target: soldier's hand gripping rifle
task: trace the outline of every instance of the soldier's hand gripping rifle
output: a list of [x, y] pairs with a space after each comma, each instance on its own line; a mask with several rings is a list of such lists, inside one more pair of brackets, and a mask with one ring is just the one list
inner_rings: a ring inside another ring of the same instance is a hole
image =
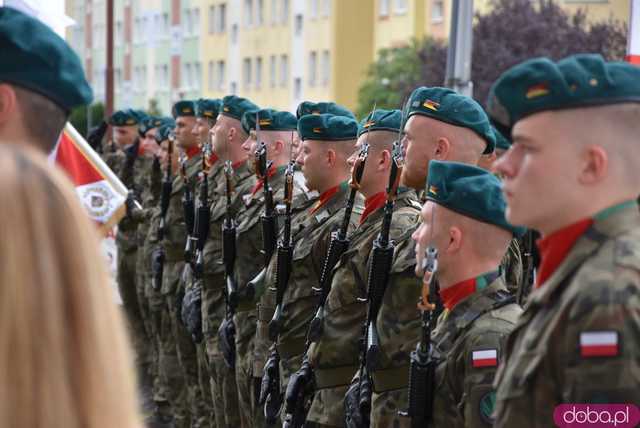
[[191, 183], [188, 177], [186, 169], [186, 163], [188, 159], [186, 153], [181, 160], [180, 165], [180, 171], [184, 184], [184, 189], [182, 201], [187, 239], [184, 252], [184, 258], [185, 262], [193, 266], [196, 241], [196, 237], [194, 236], [195, 216], [195, 205], [193, 193], [191, 187], [190, 188]]
[[199, 344], [204, 338], [202, 328], [202, 313], [201, 309], [202, 299], [202, 288], [204, 261], [203, 249], [209, 234], [210, 219], [208, 181], [208, 175], [211, 166], [209, 162], [211, 155], [211, 143], [208, 141], [202, 144], [202, 156], [201, 165], [199, 194], [196, 202], [194, 227], [192, 235], [195, 239], [195, 256], [192, 260], [192, 268], [194, 280], [192, 287], [185, 291], [182, 308], [182, 317], [184, 325], [190, 333], [194, 342]]
[[231, 161], [227, 159], [224, 166], [224, 171], [226, 187], [226, 212], [222, 227], [222, 233], [223, 237], [222, 246], [223, 260], [226, 286], [224, 296], [225, 294], [226, 311], [225, 318], [221, 324], [218, 331], [220, 349], [223, 354], [224, 360], [228, 368], [233, 369], [235, 366], [236, 352], [235, 343], [235, 335], [236, 331], [233, 319], [238, 303], [238, 292], [234, 274], [234, 270], [236, 254], [236, 226], [234, 217], [231, 211], [233, 187], [231, 180], [233, 172]]
[[[411, 417], [411, 428], [428, 427], [432, 419], [434, 390], [435, 384], [435, 369], [438, 361], [434, 356], [433, 346], [431, 342], [431, 334], [436, 322], [437, 291], [434, 279], [438, 266], [437, 260], [438, 252], [435, 247], [430, 246], [426, 249], [422, 264], [423, 278], [423, 290], [422, 301], [419, 305], [422, 315], [422, 332], [421, 339], [416, 348], [411, 354], [410, 361], [408, 407], [407, 411], [399, 412], [400, 416]], [[431, 222], [433, 232], [433, 216]], [[435, 208], [431, 215], [435, 215]]]
[[160, 221], [157, 234], [158, 247], [153, 250], [152, 255], [152, 286], [156, 291], [161, 288], [165, 256], [164, 249], [161, 242], [164, 238], [166, 223], [165, 217], [168, 210], [172, 188], [173, 177], [172, 174], [172, 167], [173, 147], [175, 136], [172, 132], [169, 136], [168, 141], [167, 162], [164, 176], [161, 187], [160, 212]]

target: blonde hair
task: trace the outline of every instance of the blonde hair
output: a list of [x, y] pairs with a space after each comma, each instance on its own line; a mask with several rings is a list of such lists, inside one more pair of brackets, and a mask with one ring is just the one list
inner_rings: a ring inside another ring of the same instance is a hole
[[141, 427], [137, 406], [134, 373], [123, 321], [114, 301], [96, 230], [78, 202], [72, 186], [65, 176], [47, 163], [46, 157], [32, 149], [10, 145], [0, 145], [0, 305], [0, 426], [22, 428], [126, 428]]

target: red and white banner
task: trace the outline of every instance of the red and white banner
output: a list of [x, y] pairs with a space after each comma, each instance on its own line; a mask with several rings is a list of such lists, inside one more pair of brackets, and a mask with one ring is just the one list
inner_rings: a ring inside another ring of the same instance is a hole
[[580, 335], [580, 339], [581, 357], [610, 357], [618, 355], [618, 333], [615, 331], [592, 331], [588, 332], [582, 332]]
[[474, 368], [485, 367], [494, 367], [498, 365], [497, 350], [495, 349], [487, 349], [489, 350], [472, 351], [472, 365]]
[[92, 219], [101, 225], [102, 230], [106, 231], [116, 225], [125, 213], [124, 203], [128, 191], [118, 178], [84, 139], [73, 127], [70, 123], [67, 123], [59, 140], [51, 155], [52, 161], [66, 171], [76, 187], [76, 191], [82, 204]]
[[640, 66], [640, 0], [631, 0], [630, 8], [631, 8], [630, 12], [629, 29], [627, 53], [627, 61]]

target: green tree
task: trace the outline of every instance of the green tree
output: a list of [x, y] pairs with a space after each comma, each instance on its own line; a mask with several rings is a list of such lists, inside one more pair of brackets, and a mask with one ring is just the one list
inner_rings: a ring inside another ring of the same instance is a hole
[[147, 111], [148, 114], [154, 116], [162, 116], [162, 111], [160, 110], [158, 100], [154, 98], [150, 98], [152, 99], [149, 99], [149, 105]]
[[[80, 134], [86, 137], [89, 131], [88, 126], [95, 127], [104, 119], [104, 105], [99, 102], [88, 107], [84, 106], [73, 109], [70, 116], [69, 121]], [[91, 111], [91, 122], [88, 121], [88, 111]]]

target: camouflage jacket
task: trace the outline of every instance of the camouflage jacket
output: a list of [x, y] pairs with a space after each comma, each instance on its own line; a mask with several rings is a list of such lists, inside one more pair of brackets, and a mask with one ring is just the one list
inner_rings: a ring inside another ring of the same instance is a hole
[[[298, 369], [302, 359], [308, 326], [318, 304], [318, 296], [311, 288], [319, 286], [322, 269], [331, 238], [331, 233], [339, 228], [344, 214], [343, 208], [349, 193], [349, 187], [345, 181], [340, 187], [338, 192], [315, 212], [311, 213], [311, 210], [300, 211], [294, 220], [292, 240], [294, 246], [290, 278], [283, 299], [282, 325], [277, 346], [281, 360], [281, 386], [285, 389], [289, 375]], [[258, 325], [256, 337], [254, 372], [260, 374], [267, 356], [267, 349], [272, 343], [268, 337], [268, 324], [272, 317], [276, 304], [276, 279], [277, 257], [273, 256], [269, 266], [266, 282], [269, 286], [260, 300], [258, 308]], [[362, 211], [362, 201], [360, 197], [356, 199], [350, 223], [350, 231], [355, 227], [356, 221]]]
[[450, 428], [455, 427], [490, 427], [495, 395], [492, 385], [496, 369], [503, 354], [503, 344], [522, 311], [508, 292], [503, 280], [497, 274], [491, 283], [460, 302], [450, 311], [446, 310], [441, 314], [431, 338], [437, 363], [435, 374], [433, 409], [433, 426]]
[[[341, 385], [348, 385], [356, 372], [360, 353], [360, 341], [366, 316], [366, 296], [368, 276], [368, 262], [375, 239], [380, 231], [384, 213], [382, 208], [369, 215], [365, 220], [352, 234], [350, 248], [343, 256], [334, 270], [332, 286], [326, 301], [324, 322], [320, 339], [311, 346], [308, 354], [315, 371], [317, 389], [328, 388]], [[420, 206], [416, 199], [414, 190], [400, 189], [394, 209], [390, 231], [390, 239], [398, 243], [408, 240], [419, 219]], [[390, 283], [392, 288], [396, 280], [394, 273], [399, 273], [403, 277], [407, 276], [406, 271], [408, 264], [402, 251], [400, 258], [395, 258]], [[414, 284], [419, 282], [413, 278]]]
[[640, 403], [640, 287], [640, 215], [635, 200], [610, 208], [595, 216], [593, 224], [576, 242], [565, 259], [547, 281], [530, 294], [522, 315], [507, 342], [504, 362], [496, 375], [497, 397], [495, 415], [497, 427], [517, 427], [522, 428], [552, 426], [555, 406], [565, 403]]
[[[188, 185], [195, 197], [195, 186], [197, 176], [201, 169], [201, 153], [185, 161], [186, 176], [187, 182], [186, 184], [181, 174], [177, 174], [172, 184], [172, 189], [168, 209], [165, 218], [165, 223], [164, 238], [162, 242], [165, 252], [165, 258], [166, 264], [175, 263], [184, 261], [184, 251], [187, 235], [182, 198], [185, 190], [185, 186]], [[167, 294], [173, 292], [178, 281], [173, 278], [168, 278], [166, 274], [163, 278], [162, 294]]]

